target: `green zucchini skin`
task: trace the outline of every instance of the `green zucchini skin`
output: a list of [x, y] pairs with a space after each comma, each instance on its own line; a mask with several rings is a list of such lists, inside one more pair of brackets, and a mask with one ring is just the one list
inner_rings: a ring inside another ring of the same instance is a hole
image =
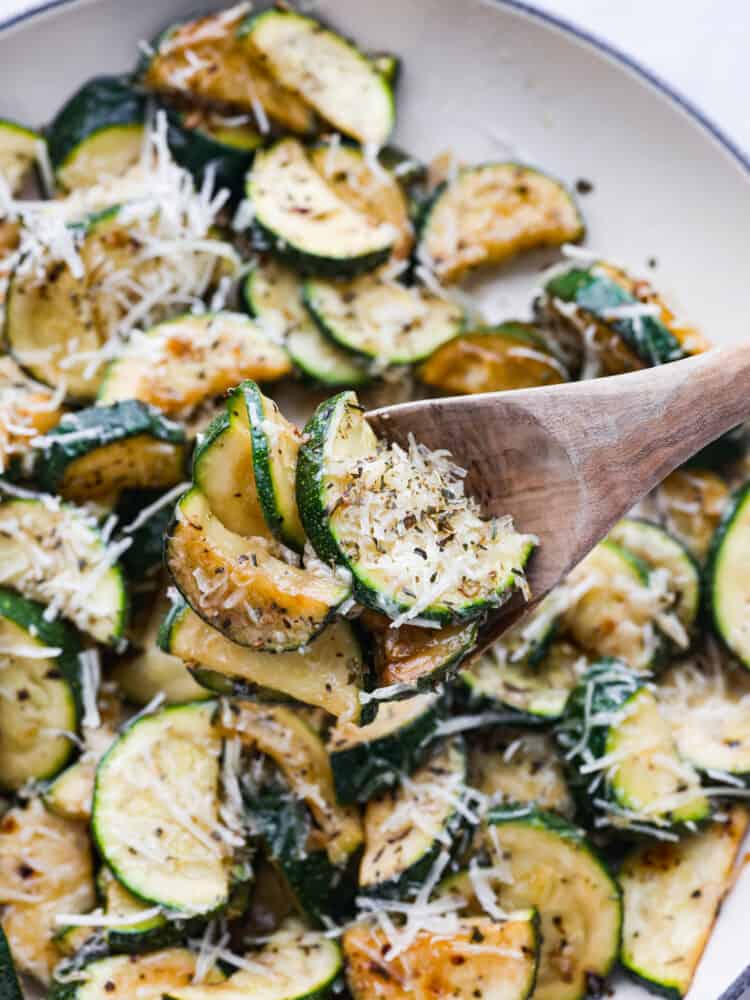
[[[139, 435], [146, 435], [169, 444], [184, 446], [186, 441], [184, 429], [148, 404], [135, 400], [127, 400], [106, 406], [93, 406], [63, 417], [59, 424], [46, 435], [44, 446], [38, 451], [34, 466], [34, 475], [41, 488], [55, 494], [69, 466], [80, 458], [100, 448]], [[69, 434], [73, 440], [65, 440]]]
[[48, 127], [46, 136], [51, 164], [56, 174], [60, 171], [86, 141], [99, 132], [120, 127], [135, 127], [143, 125], [146, 115], [146, 98], [132, 88], [127, 78], [115, 76], [98, 76], [86, 82], [63, 106]]
[[658, 317], [646, 316], [635, 319], [630, 318], [608, 319], [605, 312], [615, 307], [638, 304], [638, 300], [605, 274], [597, 274], [591, 269], [572, 268], [565, 273], [552, 278], [544, 288], [547, 295], [578, 306], [582, 311], [609, 325], [646, 365], [661, 365], [684, 357], [684, 352], [678, 340]]
[[333, 865], [324, 849], [308, 851], [306, 846], [310, 829], [310, 819], [305, 805], [286, 790], [266, 789], [254, 797], [245, 799], [245, 805], [252, 829], [260, 836], [270, 860], [285, 879], [300, 909], [318, 926], [325, 926], [327, 921], [343, 921], [353, 916], [356, 879], [353, 863], [356, 859], [356, 855], [343, 868]]
[[747, 481], [734, 492], [727, 505], [721, 520], [713, 536], [709, 550], [706, 568], [706, 601], [709, 618], [716, 633], [727, 650], [741, 662], [744, 667], [750, 670], [750, 644], [742, 642], [737, 633], [737, 626], [742, 622], [733, 622], [723, 607], [726, 595], [746, 587], [746, 577], [738, 576], [724, 568], [724, 561], [734, 548], [741, 552], [743, 544], [747, 550], [750, 545], [750, 481]]
[[[174, 503], [163, 506], [137, 528], [126, 536], [131, 539], [131, 545], [120, 555], [120, 562], [127, 577], [132, 580], [141, 581], [149, 577], [162, 564], [163, 542], [167, 528], [173, 516], [173, 509], [179, 498], [175, 498]], [[136, 519], [141, 510], [158, 500], [162, 494], [162, 490], [129, 489], [122, 492], [115, 510], [119, 526], [126, 526]]]
[[400, 775], [412, 773], [424, 756], [439, 724], [438, 704], [436, 700], [393, 731], [359, 743], [336, 742], [335, 734], [329, 746], [330, 759], [337, 799], [342, 805], [367, 801], [383, 790], [397, 783]]
[[187, 121], [188, 116], [185, 112], [170, 110], [167, 117], [168, 122], [167, 137], [169, 148], [175, 161], [191, 173], [198, 187], [202, 185], [209, 169], [213, 173], [215, 189], [228, 189], [235, 203], [242, 195], [245, 177], [252, 163], [256, 148], [263, 144], [260, 134], [255, 147], [245, 148], [222, 141], [203, 128], [190, 126]]
[[269, 248], [280, 261], [301, 275], [325, 278], [353, 278], [373, 270], [387, 261], [391, 251], [390, 247], [360, 255], [355, 258], [344, 258], [333, 256], [311, 255], [304, 250], [296, 248], [256, 217], [253, 224], [261, 246]]
[[23, 1000], [23, 996], [16, 972], [8, 943], [3, 929], [0, 924], [0, 1000]]

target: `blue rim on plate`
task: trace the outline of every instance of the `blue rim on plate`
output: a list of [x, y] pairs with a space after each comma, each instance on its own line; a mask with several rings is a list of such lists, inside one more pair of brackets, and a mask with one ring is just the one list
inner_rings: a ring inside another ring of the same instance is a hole
[[[499, 5], [508, 7], [553, 27], [580, 40], [624, 66], [674, 103], [703, 128], [744, 170], [750, 179], [750, 157], [711, 119], [690, 100], [637, 60], [602, 38], [566, 19], [542, 10], [521, 0], [491, 0]], [[0, 21], [0, 33], [36, 16], [74, 3], [80, 0], [48, 0]], [[746, 996], [750, 999], [750, 965], [717, 1000], [743, 1000]]]

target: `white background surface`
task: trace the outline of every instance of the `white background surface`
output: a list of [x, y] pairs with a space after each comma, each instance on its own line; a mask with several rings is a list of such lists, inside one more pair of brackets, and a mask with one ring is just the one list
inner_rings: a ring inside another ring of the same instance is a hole
[[[747, 108], [750, 88], [750, 0], [584, 0], [529, 0], [539, 7], [576, 22], [637, 58], [693, 101], [738, 144], [750, 153], [750, 113]], [[37, 4], [28, 0], [0, 0], [0, 19]]]

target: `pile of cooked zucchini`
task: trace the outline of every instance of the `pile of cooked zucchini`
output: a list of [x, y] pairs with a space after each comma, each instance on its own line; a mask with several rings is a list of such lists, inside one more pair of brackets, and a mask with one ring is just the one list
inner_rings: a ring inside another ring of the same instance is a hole
[[[563, 184], [521, 163], [428, 164], [390, 145], [400, 60], [391, 53], [365, 51], [331, 27], [284, 5], [256, 14], [246, 4], [170, 27], [143, 49], [133, 73], [88, 80], [41, 131], [0, 121], [0, 262], [5, 353], [0, 376], [0, 1000], [21, 1000], [18, 976], [46, 986], [53, 1000], [213, 1000], [468, 998], [570, 1000], [599, 995], [618, 969], [671, 998], [687, 994], [747, 831], [750, 788], [749, 448], [740, 427], [674, 473], [489, 653], [471, 656], [485, 615], [521, 589], [534, 542], [503, 519], [485, 519], [449, 455], [377, 440], [362, 413], [377, 401], [543, 385], [660, 365], [708, 347], [645, 280], [563, 245], [583, 239], [582, 215]], [[564, 249], [524, 317], [489, 326], [467, 304], [466, 275], [543, 246]]]

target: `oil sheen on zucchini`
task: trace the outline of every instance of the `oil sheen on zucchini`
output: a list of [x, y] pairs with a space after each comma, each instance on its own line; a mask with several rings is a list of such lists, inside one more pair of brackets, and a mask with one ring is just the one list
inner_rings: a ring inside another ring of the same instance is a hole
[[418, 256], [444, 283], [455, 281], [468, 271], [483, 265], [502, 263], [521, 251], [539, 246], [556, 245], [581, 239], [584, 232], [583, 222], [571, 195], [561, 183], [531, 168], [514, 163], [487, 163], [479, 166], [461, 169], [454, 179], [444, 182], [437, 190], [424, 212], [421, 224]]
[[167, 566], [177, 587], [196, 613], [235, 643], [255, 649], [273, 652], [296, 649], [307, 644], [329, 623], [336, 609], [349, 595], [349, 588], [323, 567], [319, 570], [299, 568], [277, 558], [269, 540], [259, 537], [246, 538], [226, 529], [212, 512], [205, 496], [194, 487], [180, 501], [166, 541], [165, 554]]
[[370, 687], [369, 669], [364, 658], [362, 648], [352, 625], [344, 620], [336, 620], [306, 646], [304, 656], [295, 650], [287, 653], [267, 653], [238, 645], [210, 627], [183, 602], [178, 600], [165, 619], [157, 640], [164, 651], [183, 659], [198, 683], [218, 694], [242, 696], [268, 702], [295, 701], [324, 709], [335, 717], [365, 723], [372, 712], [372, 703], [364, 703], [359, 695]]
[[65, 415], [57, 426], [45, 434], [35, 462], [35, 476], [42, 488], [70, 500], [81, 502], [118, 493], [125, 488], [167, 489], [183, 480], [186, 457], [186, 442], [183, 428], [165, 417], [149, 405], [133, 398], [106, 406], [96, 406]]
[[297, 463], [297, 500], [305, 531], [321, 559], [351, 570], [355, 597], [359, 602], [394, 619], [420, 617], [448, 624], [475, 619], [489, 608], [502, 603], [511, 595], [533, 546], [531, 539], [498, 522], [480, 520], [477, 502], [464, 495], [462, 481], [446, 458], [420, 448], [414, 456], [379, 441], [365, 419], [355, 394], [343, 392], [321, 404], [305, 428], [305, 440]]
[[61, 621], [48, 621], [44, 615], [45, 607], [6, 588], [0, 588], [0, 643], [2, 650], [0, 665], [0, 787], [16, 791], [28, 782], [49, 779], [63, 768], [75, 750], [74, 740], [81, 712], [80, 645], [75, 629]]

